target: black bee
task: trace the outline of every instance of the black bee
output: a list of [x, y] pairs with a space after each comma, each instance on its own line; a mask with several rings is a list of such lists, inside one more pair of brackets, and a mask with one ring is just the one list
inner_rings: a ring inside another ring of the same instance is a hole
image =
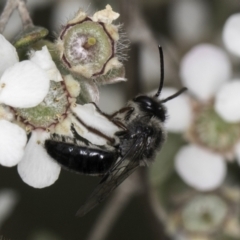
[[161, 73], [159, 89], [155, 95], [150, 97], [145, 95], [139, 95], [128, 102], [127, 106], [123, 108], [111, 115], [104, 114], [95, 106], [98, 111], [110, 121], [119, 127], [120, 130], [116, 132], [114, 138], [107, 137], [105, 134], [87, 125], [80, 119], [76, 117], [88, 130], [102, 137], [105, 137], [109, 144], [102, 146], [98, 146], [93, 144], [78, 134], [73, 124], [71, 128], [74, 138], [52, 135], [50, 139], [45, 141], [45, 146], [48, 154], [65, 168], [79, 173], [102, 176], [101, 181], [84, 205], [78, 210], [77, 215], [82, 216], [84, 215], [101, 202], [120, 184], [132, 173], [140, 166], [146, 166], [153, 161], [156, 153], [162, 146], [166, 138], [166, 132], [164, 126], [166, 118], [166, 107], [162, 104], [176, 97], [187, 89], [183, 88], [172, 96], [162, 100], [158, 99], [162, 89], [164, 81], [164, 73], [163, 68], [164, 66], [162, 49], [159, 45], [159, 49], [161, 64]]

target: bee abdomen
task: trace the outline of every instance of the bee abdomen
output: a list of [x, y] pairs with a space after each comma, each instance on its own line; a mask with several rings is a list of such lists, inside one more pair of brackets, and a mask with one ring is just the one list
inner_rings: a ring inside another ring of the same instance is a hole
[[117, 159], [117, 153], [109, 151], [96, 148], [91, 148], [84, 146], [79, 146], [72, 143], [67, 143], [50, 140], [46, 140], [45, 145], [47, 151], [50, 156], [66, 169], [77, 172], [77, 173], [101, 175], [107, 172]]

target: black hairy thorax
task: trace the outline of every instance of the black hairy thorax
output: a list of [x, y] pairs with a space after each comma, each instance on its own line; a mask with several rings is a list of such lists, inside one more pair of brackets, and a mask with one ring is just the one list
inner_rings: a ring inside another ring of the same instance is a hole
[[[131, 159], [134, 155], [138, 154], [138, 160], [141, 165], [147, 165], [148, 162], [152, 161], [155, 155], [156, 151], [160, 149], [161, 146], [165, 140], [166, 134], [162, 124], [159, 120], [154, 117], [147, 112], [141, 112], [141, 114], [138, 113], [134, 119], [130, 117], [131, 121], [128, 122], [127, 127], [128, 130], [124, 132], [118, 132], [115, 134], [119, 139], [119, 143], [118, 148], [121, 156], [127, 156]], [[131, 115], [135, 115], [133, 111]], [[141, 146], [145, 146], [144, 148]]]

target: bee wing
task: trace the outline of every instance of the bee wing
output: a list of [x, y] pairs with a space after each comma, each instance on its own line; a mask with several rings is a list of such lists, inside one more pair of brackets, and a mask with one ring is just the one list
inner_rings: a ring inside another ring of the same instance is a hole
[[134, 172], [139, 165], [139, 158], [143, 153], [146, 146], [147, 139], [139, 138], [138, 137], [132, 145], [126, 154], [118, 161], [116, 163], [104, 176], [97, 187], [95, 189], [86, 202], [77, 212], [77, 216], [83, 216], [93, 208], [103, 201], [113, 190], [125, 180], [128, 176]]

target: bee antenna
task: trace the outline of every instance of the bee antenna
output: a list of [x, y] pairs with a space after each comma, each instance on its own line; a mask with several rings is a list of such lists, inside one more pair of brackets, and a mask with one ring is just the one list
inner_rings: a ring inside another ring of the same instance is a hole
[[159, 97], [160, 94], [163, 87], [164, 81], [164, 58], [163, 51], [161, 45], [159, 45], [158, 48], [159, 48], [160, 64], [160, 81], [159, 88], [155, 96], [155, 97]]
[[174, 94], [170, 96], [165, 99], [161, 100], [161, 103], [164, 103], [178, 96], [187, 90], [187, 89], [188, 88], [184, 87], [183, 88], [179, 90], [179, 91]]

